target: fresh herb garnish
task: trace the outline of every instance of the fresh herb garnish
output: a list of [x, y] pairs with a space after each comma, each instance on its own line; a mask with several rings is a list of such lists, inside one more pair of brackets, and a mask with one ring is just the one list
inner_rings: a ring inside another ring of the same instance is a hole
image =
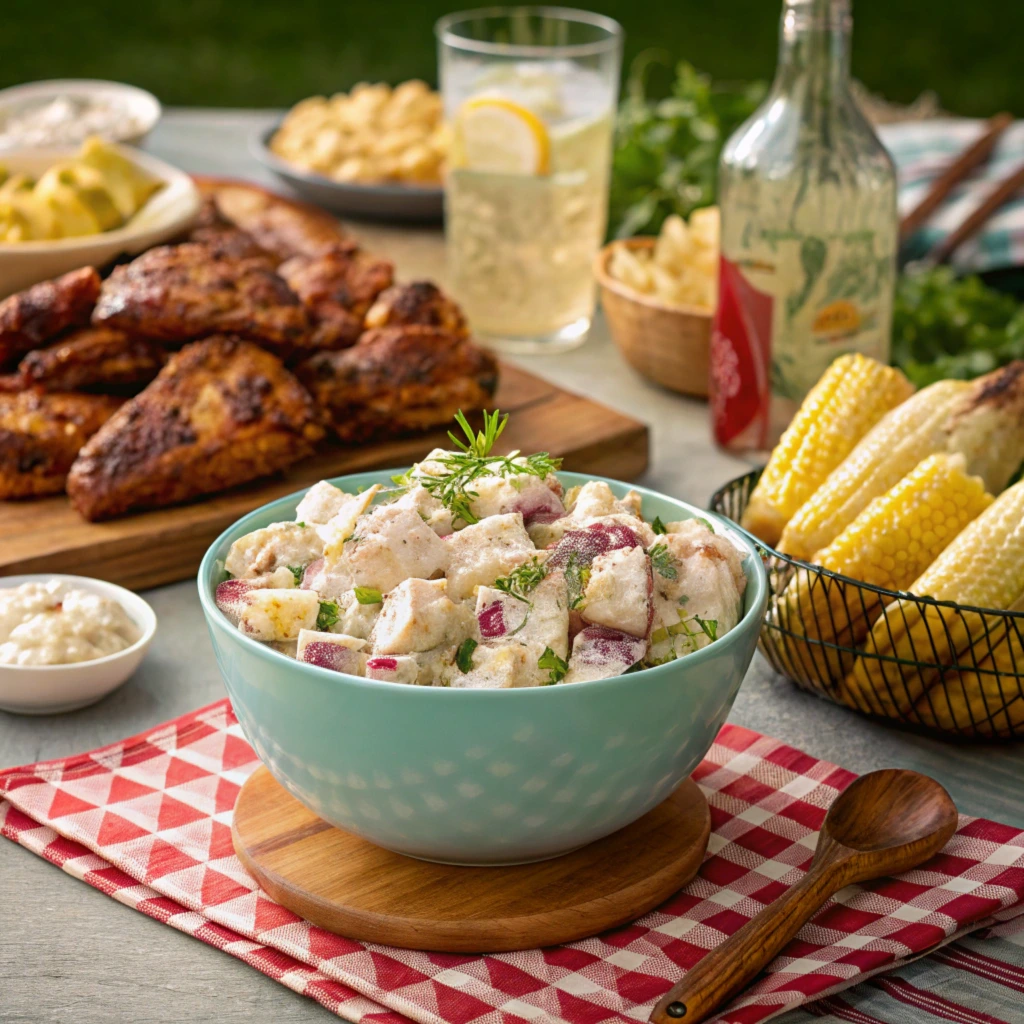
[[678, 562], [670, 551], [665, 543], [658, 543], [651, 548], [649, 553], [653, 567], [664, 578], [670, 580], [678, 580]]
[[549, 671], [549, 677], [542, 685], [549, 685], [556, 684], [562, 681], [569, 670], [567, 661], [558, 656], [550, 647], [546, 647], [538, 659], [538, 669]]
[[697, 516], [696, 520], [705, 526], [708, 531], [714, 533], [714, 528], [711, 522], [703, 517]]
[[466, 673], [470, 671], [472, 667], [472, 657], [475, 650], [478, 646], [478, 642], [471, 638], [467, 638], [459, 647], [456, 654], [456, 664], [462, 673]]
[[288, 570], [292, 573], [295, 582], [295, 586], [298, 587], [301, 585], [305, 571], [305, 566], [288, 566]]
[[717, 640], [718, 621], [713, 619], [702, 619], [698, 614], [688, 619], [679, 611], [679, 622], [654, 630], [651, 635], [651, 644], [658, 644], [674, 636], [683, 635], [692, 638], [699, 634], [689, 625], [694, 622], [710, 641]]
[[490, 454], [493, 446], [501, 435], [508, 421], [508, 415], [502, 416], [498, 410], [483, 414], [484, 429], [475, 433], [461, 410], [454, 417], [466, 436], [464, 441], [449, 431], [449, 437], [459, 451], [443, 453], [430, 460], [439, 467], [439, 473], [417, 476], [417, 482], [451, 511], [454, 517], [469, 525], [480, 521], [471, 509], [472, 499], [478, 495], [471, 485], [478, 479], [485, 476], [513, 477], [527, 475], [544, 479], [561, 466], [561, 459], [554, 458], [544, 451], [530, 455], [521, 463], [514, 461], [521, 455], [517, 449], [504, 456]]
[[372, 605], [381, 604], [383, 600], [383, 596], [380, 590], [374, 588], [363, 586], [356, 586], [354, 589], [354, 594], [358, 603], [362, 605]]
[[528, 603], [527, 594], [537, 587], [544, 579], [547, 573], [547, 567], [534, 556], [531, 561], [520, 565], [510, 572], [508, 576], [500, 577], [494, 581], [494, 588], [520, 601]]
[[316, 627], [318, 631], [324, 632], [329, 630], [338, 620], [340, 616], [339, 607], [335, 602], [329, 601], [321, 601], [319, 607], [319, 611], [316, 622]]
[[303, 521], [298, 521], [295, 525], [299, 528], [305, 528], [307, 524]]
[[591, 568], [583, 564], [577, 551], [571, 551], [563, 571], [566, 583], [567, 594], [570, 610], [576, 610], [584, 604], [584, 594], [591, 575]]
[[694, 620], [708, 637], [710, 641], [715, 641], [717, 637], [718, 621], [713, 619], [704, 620], [700, 616], [694, 615]]
[[664, 535], [668, 532], [663, 522], [657, 515], [651, 525], [653, 532], [657, 535]]

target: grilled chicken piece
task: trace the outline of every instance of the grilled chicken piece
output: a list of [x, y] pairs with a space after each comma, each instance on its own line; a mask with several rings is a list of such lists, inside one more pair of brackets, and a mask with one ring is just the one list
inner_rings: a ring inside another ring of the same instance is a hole
[[318, 406], [327, 410], [333, 429], [342, 441], [353, 442], [396, 436], [424, 430], [449, 422], [459, 409], [468, 412], [482, 408], [494, 394], [499, 374], [495, 358], [466, 340], [429, 326], [387, 327], [365, 333], [357, 346], [340, 352], [320, 353], [304, 361], [297, 369], [298, 376], [310, 390]]
[[314, 258], [296, 257], [282, 264], [279, 269], [281, 275], [306, 306], [313, 310], [332, 310], [338, 307], [356, 315], [361, 321], [377, 296], [392, 285], [394, 267], [390, 261], [375, 257], [353, 246], [337, 248]]
[[24, 357], [19, 365], [20, 376], [26, 386], [38, 386], [48, 391], [70, 391], [94, 389], [127, 393], [139, 390], [155, 377], [165, 362], [165, 351], [158, 345], [145, 339], [133, 338], [120, 331], [104, 328], [83, 328], [65, 336], [49, 347], [33, 351]]
[[366, 314], [364, 324], [369, 329], [391, 326], [418, 325], [435, 327], [461, 337], [468, 337], [467, 323], [459, 306], [431, 282], [419, 281], [401, 285], [393, 285], [382, 292]]
[[213, 336], [190, 345], [173, 355], [151, 386], [126, 404], [82, 450], [69, 475], [67, 489], [73, 506], [88, 520], [106, 519], [137, 509], [171, 505], [276, 472], [312, 453], [315, 442], [323, 436], [311, 398], [274, 355], [248, 342]]
[[260, 259], [217, 259], [201, 244], [155, 247], [125, 266], [117, 267], [103, 285], [93, 316], [93, 324], [120, 329], [130, 334], [176, 343], [218, 333], [230, 333], [264, 344], [284, 354], [312, 344], [311, 324], [303, 306], [281, 278]]
[[106, 396], [65, 393], [45, 393], [32, 388], [16, 394], [0, 392], [0, 499], [27, 498], [59, 493], [64, 490], [66, 477], [81, 447], [117, 410], [121, 400]]
[[254, 239], [255, 243], [281, 261], [299, 255], [314, 256], [328, 251], [345, 242], [346, 235], [336, 219], [316, 207], [286, 199], [253, 185], [212, 180], [199, 180], [200, 190], [213, 204], [221, 219], [241, 229]]
[[24, 354], [39, 347], [67, 329], [87, 324], [100, 291], [100, 278], [95, 269], [89, 267], [74, 271], [53, 280], [39, 283], [0, 302], [0, 370], [13, 367]]
[[25, 381], [19, 372], [9, 374], [0, 374], [0, 394], [5, 393], [15, 393], [23, 391], [26, 389]]
[[279, 261], [271, 254], [262, 249], [249, 234], [228, 224], [214, 224], [206, 226], [199, 226], [192, 230], [187, 241], [202, 245], [217, 259], [253, 259], [262, 261], [273, 270]]

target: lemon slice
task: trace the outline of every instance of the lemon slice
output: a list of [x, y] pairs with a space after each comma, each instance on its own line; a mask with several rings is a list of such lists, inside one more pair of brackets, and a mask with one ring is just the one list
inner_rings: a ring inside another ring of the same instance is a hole
[[550, 139], [544, 122], [528, 109], [510, 100], [498, 97], [482, 97], [466, 101], [460, 109], [457, 125], [459, 163], [470, 170], [494, 173], [537, 175], [548, 173], [550, 166]]

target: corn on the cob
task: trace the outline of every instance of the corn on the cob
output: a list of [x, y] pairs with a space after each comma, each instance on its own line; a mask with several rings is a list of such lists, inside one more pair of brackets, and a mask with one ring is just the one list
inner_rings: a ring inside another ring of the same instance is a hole
[[[903, 590], [912, 584], [958, 534], [992, 502], [980, 478], [966, 476], [964, 456], [939, 453], [928, 457], [889, 491], [875, 500], [826, 548], [812, 556], [814, 564], [863, 583], [890, 590]], [[781, 596], [790, 630], [810, 639], [846, 647], [860, 645], [881, 608], [882, 598], [872, 592], [803, 568], [796, 573]], [[814, 665], [819, 676], [838, 681], [851, 668], [852, 658], [833, 648], [810, 643], [799, 659]]]
[[861, 441], [847, 459], [793, 516], [777, 548], [804, 561], [833, 541], [874, 498], [886, 492], [924, 458], [936, 452], [963, 453], [969, 474], [981, 476], [989, 492], [998, 493], [1024, 458], [1024, 362], [1017, 361], [971, 383], [943, 380], [921, 391], [885, 416]]
[[[998, 641], [1004, 623], [1001, 616], [986, 615], [960, 607], [945, 607], [901, 599], [891, 603], [873, 627], [854, 666], [843, 685], [844, 692], [860, 706], [879, 714], [905, 718], [922, 696], [942, 674], [945, 666], [959, 665], [962, 654], [971, 659], [970, 646]], [[951, 542], [933, 564], [908, 588], [912, 594], [976, 608], [998, 610], [1012, 609], [1024, 602], [1024, 480], [1004, 492]]]
[[841, 356], [834, 361], [804, 400], [798, 412], [780, 440], [750, 498], [742, 519], [742, 525], [766, 543], [774, 546], [789, 519], [845, 458], [864, 434], [890, 410], [908, 398], [915, 389], [902, 372], [858, 353]]

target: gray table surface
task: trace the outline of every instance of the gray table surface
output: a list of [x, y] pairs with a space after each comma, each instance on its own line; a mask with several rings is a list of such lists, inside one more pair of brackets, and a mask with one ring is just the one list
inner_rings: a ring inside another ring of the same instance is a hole
[[[136, 1022], [177, 1024], [183, 1020], [285, 1024], [333, 1020], [328, 1012], [232, 958], [122, 906], [14, 844], [0, 842], [0, 1020], [6, 1024]], [[1024, 746], [954, 745], [904, 733], [866, 720], [800, 691], [773, 673], [758, 654], [734, 708], [731, 721], [771, 735], [859, 773], [886, 766], [910, 767], [934, 776], [948, 788], [962, 811], [1024, 827]], [[16, 765], [90, 749], [122, 738], [224, 696], [192, 581], [147, 592], [161, 625], [143, 669], [123, 688], [93, 708], [65, 716], [31, 719], [0, 713], [0, 765]], [[713, 448], [705, 405], [674, 396], [645, 383], [626, 367], [598, 321], [587, 346], [571, 354], [529, 360], [531, 370], [645, 420], [652, 429], [652, 464], [642, 483], [703, 505], [715, 488], [747, 467]], [[190, 171], [242, 177], [275, 184], [247, 153], [247, 141], [274, 115], [239, 111], [170, 111], [147, 144], [150, 151]], [[355, 227], [374, 249], [395, 255], [404, 277], [428, 273], [438, 279], [436, 230]]]

